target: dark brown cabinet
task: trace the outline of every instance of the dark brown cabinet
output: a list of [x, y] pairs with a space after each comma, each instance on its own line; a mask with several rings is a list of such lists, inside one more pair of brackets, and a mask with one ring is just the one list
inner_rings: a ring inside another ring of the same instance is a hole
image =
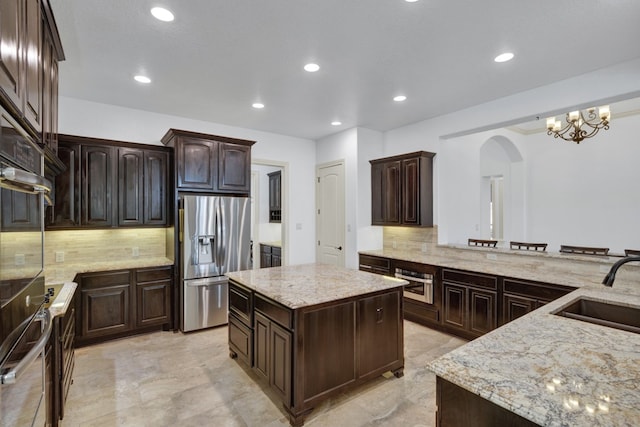
[[167, 225], [167, 212], [168, 158], [167, 153], [140, 149], [118, 148], [118, 226]]
[[443, 318], [442, 322], [444, 329], [471, 339], [482, 335], [496, 328], [498, 324], [498, 277], [448, 269], [442, 269], [442, 306]]
[[57, 131], [57, 90], [58, 82], [57, 65], [59, 61], [64, 59], [64, 55], [55, 23], [48, 0], [3, 0], [0, 4], [0, 68], [0, 100], [39, 142], [46, 145], [52, 139], [51, 134]]
[[73, 375], [75, 364], [75, 308], [71, 306], [67, 310], [65, 315], [54, 318], [53, 343], [53, 351], [54, 367], [52, 396], [53, 406], [53, 425], [58, 425], [58, 421], [64, 419], [64, 409], [70, 387], [73, 382]]
[[282, 214], [281, 201], [281, 171], [277, 171], [268, 174], [269, 186], [269, 223], [281, 223]]
[[170, 154], [167, 148], [67, 135], [59, 135], [58, 156], [68, 168], [55, 178], [55, 205], [48, 208], [46, 219], [47, 229], [80, 227], [87, 228], [162, 226], [169, 224], [169, 181], [168, 177]]
[[249, 367], [253, 367], [253, 295], [251, 291], [241, 286], [234, 282], [229, 282], [229, 315], [228, 334], [230, 351], [231, 357], [236, 358], [244, 363]]
[[75, 306], [77, 317], [76, 325], [78, 344], [88, 344], [151, 330], [169, 325], [171, 321], [171, 296], [172, 266], [79, 274], [76, 278], [79, 288]]
[[136, 327], [142, 327], [168, 324], [171, 320], [171, 284], [172, 280], [171, 269], [168, 267], [160, 267], [156, 268], [136, 269]]
[[281, 247], [264, 244], [260, 244], [260, 268], [277, 267], [281, 266]]
[[[398, 363], [403, 363], [402, 339], [399, 335], [403, 331], [397, 327], [402, 321], [402, 295], [396, 292], [360, 299], [357, 303], [357, 336], [359, 352], [358, 371], [358, 378], [365, 378], [385, 366], [391, 366]], [[379, 336], [384, 336], [390, 345], [380, 346]]]
[[502, 285], [502, 310], [501, 325], [516, 319], [570, 292], [575, 289], [565, 286], [517, 279], [504, 278]]
[[372, 225], [433, 226], [433, 159], [435, 153], [421, 151], [403, 155], [371, 160]]
[[251, 146], [256, 142], [251, 141], [179, 130], [170, 129], [162, 139], [163, 144], [175, 149], [176, 171], [176, 186], [179, 191], [191, 191], [230, 194], [249, 195], [250, 185]]
[[[292, 337], [290, 320], [292, 316], [287, 308], [258, 296], [253, 328], [254, 336], [254, 363], [253, 368], [257, 375], [264, 379], [275, 393], [285, 402], [291, 402], [292, 342]], [[268, 315], [270, 315], [279, 320], [285, 319], [286, 328]]]
[[40, 229], [40, 216], [41, 208], [39, 205], [39, 197], [35, 195], [2, 189], [0, 194], [1, 210], [1, 227], [2, 231], [32, 231]]
[[115, 200], [117, 161], [115, 148], [107, 146], [81, 146], [81, 224], [90, 227], [110, 227], [115, 225]]
[[367, 255], [359, 255], [359, 270], [364, 271], [370, 272], [382, 275], [394, 276], [391, 264], [391, 260], [387, 258], [378, 257]]

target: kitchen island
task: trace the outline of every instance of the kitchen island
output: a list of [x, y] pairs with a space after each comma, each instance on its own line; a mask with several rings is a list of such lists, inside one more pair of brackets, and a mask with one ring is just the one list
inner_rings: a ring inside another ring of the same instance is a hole
[[487, 426], [491, 425], [598, 426], [640, 426], [640, 334], [555, 315], [579, 299], [584, 299], [640, 309], [640, 283], [616, 283], [612, 288], [590, 285], [582, 287], [431, 362], [427, 367], [437, 375], [437, 426], [466, 425]]
[[281, 401], [292, 425], [299, 426], [318, 403], [349, 388], [355, 387], [388, 371], [399, 377], [403, 376], [404, 360], [403, 322], [402, 317], [403, 302], [402, 293], [406, 281], [374, 274], [322, 264], [309, 264], [229, 273], [229, 341], [230, 355], [249, 368], [268, 386], [271, 394]]

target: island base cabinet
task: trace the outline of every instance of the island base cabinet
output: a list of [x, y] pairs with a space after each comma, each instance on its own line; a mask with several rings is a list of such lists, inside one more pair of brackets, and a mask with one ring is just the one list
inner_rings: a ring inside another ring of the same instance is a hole
[[254, 364], [253, 368], [257, 375], [265, 380], [269, 385], [273, 392], [288, 406], [291, 401], [291, 333], [261, 314], [256, 312], [254, 322]]
[[466, 390], [438, 376], [436, 380], [436, 427], [466, 427], [470, 426], [481, 427], [510, 426], [515, 427], [532, 427], [538, 425], [473, 393]]

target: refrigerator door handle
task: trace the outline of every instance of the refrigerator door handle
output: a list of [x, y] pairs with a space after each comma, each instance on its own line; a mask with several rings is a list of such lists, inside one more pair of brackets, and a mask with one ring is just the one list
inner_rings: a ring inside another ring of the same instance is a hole
[[215, 223], [217, 239], [215, 246], [215, 262], [218, 275], [222, 274], [222, 261], [221, 256], [222, 250], [221, 245], [225, 240], [223, 235], [223, 231], [221, 218], [222, 214], [221, 203], [222, 203], [221, 199], [218, 199], [218, 203], [216, 205], [216, 214]]

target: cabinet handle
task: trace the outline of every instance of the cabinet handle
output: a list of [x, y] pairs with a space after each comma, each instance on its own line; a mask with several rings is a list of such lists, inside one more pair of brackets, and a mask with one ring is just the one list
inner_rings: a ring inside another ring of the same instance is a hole
[[383, 308], [377, 308], [376, 311], [376, 323], [382, 323], [383, 317]]

